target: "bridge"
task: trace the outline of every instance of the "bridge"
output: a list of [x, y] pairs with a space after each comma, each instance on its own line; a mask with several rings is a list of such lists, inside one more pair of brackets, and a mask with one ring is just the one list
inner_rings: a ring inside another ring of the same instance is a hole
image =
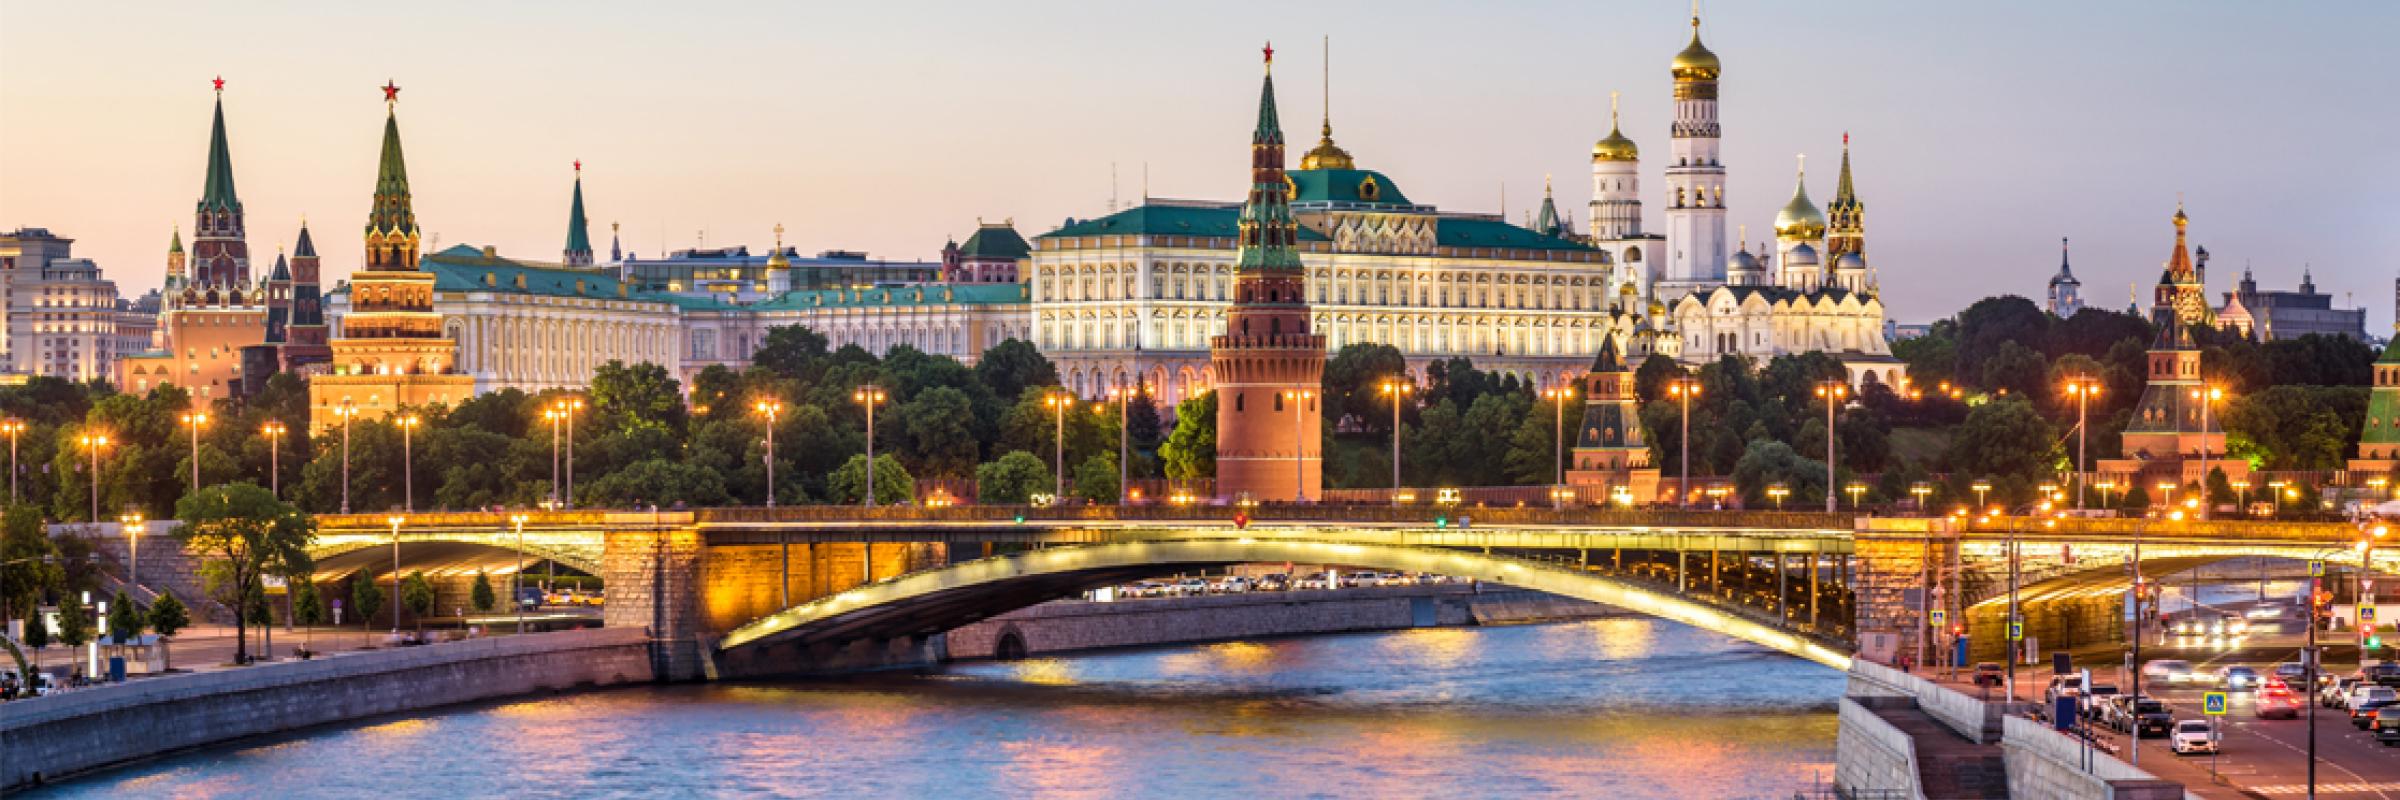
[[[1990, 602], [2005, 588], [2008, 543], [2015, 541], [2029, 633], [2050, 642], [2107, 634], [2136, 538], [2149, 575], [2234, 557], [2357, 559], [2357, 530], [2343, 524], [2143, 523], [2128, 520], [1984, 521], [1797, 513], [1304, 506], [1260, 509], [1248, 527], [1235, 526], [1226, 510], [1167, 507], [1040, 509], [981, 507], [868, 509], [817, 507], [531, 513], [520, 534], [504, 512], [408, 516], [398, 531], [404, 571], [425, 564], [504, 569], [522, 554], [591, 571], [605, 579], [607, 625], [647, 628], [658, 644], [659, 674], [682, 678], [785, 674], [939, 659], [941, 632], [988, 616], [1104, 586], [1240, 563], [1284, 563], [1441, 574], [1589, 600], [1707, 629], [1820, 664], [1844, 668], [1856, 653], [1887, 660], [1926, 645], [1930, 610], [1944, 606], [1986, 635], [2002, 624]], [[394, 533], [384, 515], [320, 516], [320, 576], [388, 570]]]

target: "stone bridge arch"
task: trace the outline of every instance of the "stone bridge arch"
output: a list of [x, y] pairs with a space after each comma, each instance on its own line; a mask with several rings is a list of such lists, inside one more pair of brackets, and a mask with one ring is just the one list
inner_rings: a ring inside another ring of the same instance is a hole
[[1852, 659], [1847, 645], [1779, 625], [1772, 619], [1633, 581], [1539, 562], [1460, 549], [1288, 539], [1210, 538], [1189, 540], [1121, 542], [1060, 547], [996, 556], [918, 572], [799, 604], [738, 627], [717, 643], [715, 655], [734, 673], [773, 672], [778, 662], [815, 660], [860, 643], [888, 643], [919, 639], [997, 614], [1101, 586], [1184, 571], [1243, 563], [1317, 563], [1456, 576], [1591, 601], [1705, 629], [1838, 669], [1846, 669]]
[[[528, 563], [548, 559], [595, 576], [601, 573], [605, 538], [598, 530], [582, 535], [550, 531], [528, 532], [519, 548], [519, 538], [511, 531], [441, 530], [422, 531], [404, 531], [399, 538], [403, 562], [407, 562], [411, 545], [443, 545], [445, 550], [453, 550], [455, 545], [471, 545], [508, 552], [523, 552]], [[310, 555], [319, 562], [363, 550], [380, 549], [388, 552], [394, 543], [390, 534], [334, 533], [319, 535], [309, 549]]]

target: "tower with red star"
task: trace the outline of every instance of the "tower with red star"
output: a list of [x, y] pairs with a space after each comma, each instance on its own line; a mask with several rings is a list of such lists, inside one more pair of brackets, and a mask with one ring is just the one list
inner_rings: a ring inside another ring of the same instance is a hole
[[1218, 403], [1217, 494], [1229, 498], [1279, 502], [1305, 502], [1318, 499], [1322, 484], [1320, 407], [1327, 340], [1311, 331], [1311, 311], [1306, 298], [1306, 274], [1297, 251], [1298, 227], [1289, 204], [1291, 185], [1285, 174], [1285, 144], [1273, 92], [1271, 46], [1263, 50], [1267, 66], [1251, 149], [1250, 186], [1238, 218], [1235, 294], [1224, 332], [1211, 340], [1211, 358]]

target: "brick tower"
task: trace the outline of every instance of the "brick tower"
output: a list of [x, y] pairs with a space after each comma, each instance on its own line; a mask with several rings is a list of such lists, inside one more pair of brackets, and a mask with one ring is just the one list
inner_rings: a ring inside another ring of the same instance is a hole
[[1211, 338], [1211, 355], [1218, 402], [1217, 495], [1285, 503], [1317, 499], [1322, 482], [1320, 397], [1326, 349], [1324, 337], [1311, 333], [1304, 270], [1296, 250], [1297, 226], [1288, 203], [1284, 138], [1279, 125], [1271, 78], [1272, 46], [1263, 49], [1267, 68], [1252, 144], [1251, 184], [1239, 217], [1235, 296], [1224, 333]]
[[1598, 486], [1605, 495], [1614, 495], [1616, 487], [1625, 487], [1633, 501], [1647, 503], [1657, 500], [1661, 471], [1651, 465], [1651, 456], [1639, 416], [1635, 374], [1620, 356], [1613, 336], [1604, 336], [1602, 347], [1584, 381], [1586, 402], [1572, 452], [1572, 464], [1565, 477], [1570, 486]]
[[320, 260], [304, 218], [290, 261], [290, 280], [289, 322], [285, 329], [285, 343], [282, 349], [282, 365], [286, 371], [307, 372], [307, 367], [330, 362], [332, 355], [322, 305]]
[[2358, 458], [2350, 461], [2349, 469], [2358, 479], [2374, 475], [2393, 476], [2400, 468], [2400, 336], [2387, 346], [2373, 367], [2373, 381], [2361, 434]]
[[213, 287], [225, 291], [250, 283], [250, 267], [246, 242], [246, 227], [243, 207], [235, 188], [222, 102], [224, 80], [213, 80], [217, 96], [212, 124], [203, 193], [196, 205], [195, 235], [189, 256], [191, 283], [205, 290]]

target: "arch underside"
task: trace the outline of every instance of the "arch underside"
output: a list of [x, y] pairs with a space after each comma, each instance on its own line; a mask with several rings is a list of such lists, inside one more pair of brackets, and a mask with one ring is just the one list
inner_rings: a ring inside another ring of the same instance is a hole
[[[406, 564], [430, 558], [445, 563], [472, 556], [471, 551], [502, 551], [513, 555], [520, 552], [513, 538], [502, 535], [463, 534], [458, 536], [436, 535], [403, 536], [401, 540], [402, 562]], [[521, 552], [528, 563], [549, 560], [591, 574], [600, 574], [601, 553], [598, 545], [585, 546], [574, 544], [561, 545], [528, 540]], [[333, 540], [321, 539], [309, 549], [312, 558], [320, 562], [345, 561], [339, 557], [360, 551], [382, 550], [388, 557], [392, 544], [389, 538], [347, 537]], [[387, 559], [380, 566], [389, 568]]]
[[1227, 538], [1078, 545], [996, 556], [915, 573], [800, 604], [736, 628], [719, 643], [720, 650], [792, 644], [809, 646], [933, 634], [1004, 612], [1126, 581], [1241, 563], [1329, 564], [1467, 578], [1594, 602], [1698, 627], [1839, 669], [1849, 667], [1848, 646], [1784, 627], [1743, 611], [1662, 591], [1633, 581], [1509, 557], [1458, 549], [1307, 541]]
[[[2239, 558], [2257, 557], [2304, 563], [2311, 554], [2335, 564], [2355, 565], [2360, 561], [2356, 551], [2346, 548], [2295, 549], [2287, 547], [2250, 549], [2197, 547], [2173, 549], [2159, 555], [2142, 558], [2143, 574], [2154, 582], [2165, 577]], [[2131, 587], [2132, 577], [2121, 561], [2105, 562], [2088, 569], [2048, 574], [2020, 583], [2017, 594], [2019, 604], [2122, 594]], [[1969, 604], [1970, 609], [2005, 605], [2008, 599], [2005, 589], [2006, 573], [2004, 569], [1979, 569], [1986, 592]], [[2389, 560], [2384, 554], [2378, 553], [2378, 562]]]

